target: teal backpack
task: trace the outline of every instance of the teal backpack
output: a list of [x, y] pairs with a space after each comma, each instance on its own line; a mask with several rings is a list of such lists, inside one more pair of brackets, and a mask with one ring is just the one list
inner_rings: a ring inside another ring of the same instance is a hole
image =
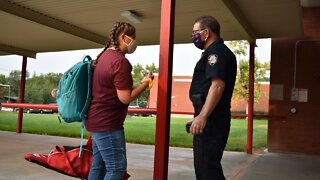
[[61, 79], [60, 79], [56, 96], [56, 101], [57, 101], [59, 117], [61, 117], [65, 122], [69, 123], [76, 122], [82, 122], [81, 129], [81, 135], [80, 152], [79, 157], [82, 149], [82, 143], [84, 131], [84, 123], [88, 109], [90, 104], [92, 92], [92, 77], [93, 69], [91, 65], [93, 61], [90, 56], [87, 55], [83, 57], [82, 61], [74, 65], [62, 75]]

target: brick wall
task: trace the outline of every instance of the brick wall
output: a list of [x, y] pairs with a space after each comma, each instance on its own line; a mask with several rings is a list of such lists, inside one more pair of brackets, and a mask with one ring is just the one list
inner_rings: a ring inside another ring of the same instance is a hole
[[[262, 94], [258, 101], [254, 103], [254, 111], [264, 112], [267, 113], [269, 109], [269, 83], [261, 83], [260, 86]], [[234, 95], [231, 103], [231, 111], [245, 111], [247, 106], [247, 103], [243, 98], [239, 98]]]
[[[193, 108], [192, 104], [189, 99], [189, 90], [191, 82], [192, 77], [190, 76], [174, 76], [173, 79], [172, 89], [171, 106], [171, 111], [193, 112]], [[269, 97], [269, 84], [261, 84], [261, 88], [265, 95], [261, 97], [259, 101], [255, 104], [255, 111], [261, 111], [268, 112]], [[158, 82], [158, 76], [155, 76], [154, 82], [154, 86], [151, 90], [150, 94], [149, 107], [152, 108], [156, 108], [157, 96], [158, 86], [157, 88]], [[234, 98], [231, 105], [232, 107], [231, 111], [245, 111], [246, 109], [246, 101], [242, 99], [236, 98]]]
[[[192, 104], [189, 99], [189, 91], [191, 80], [192, 77], [188, 76], [175, 76], [171, 79], [173, 79], [172, 90], [171, 105], [171, 109], [172, 111], [193, 112], [193, 109]], [[154, 86], [151, 90], [150, 95], [149, 107], [152, 108], [156, 108], [157, 102], [158, 80], [158, 76], [155, 76], [154, 81]]]
[[[320, 40], [320, 8], [303, 8], [302, 13], [303, 25], [305, 36], [293, 38], [272, 39], [271, 56], [270, 95], [269, 108], [269, 114], [275, 117], [269, 118], [268, 139], [268, 150], [272, 152], [293, 152], [309, 154], [320, 154], [320, 92]], [[295, 86], [302, 92], [307, 92], [307, 95], [300, 94], [298, 101], [292, 101], [291, 96], [291, 90], [294, 86], [294, 77], [296, 77]], [[296, 108], [297, 112], [293, 113], [289, 112], [292, 108]], [[276, 116], [284, 116], [287, 118], [281, 118]], [[295, 71], [295, 58], [296, 60], [296, 74]]]

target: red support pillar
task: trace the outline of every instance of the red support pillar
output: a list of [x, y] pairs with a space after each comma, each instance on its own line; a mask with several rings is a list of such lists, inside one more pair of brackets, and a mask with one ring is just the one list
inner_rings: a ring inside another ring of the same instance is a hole
[[247, 136], [247, 141], [246, 150], [248, 154], [252, 154], [252, 148], [253, 130], [253, 125], [254, 107], [254, 66], [255, 68], [254, 61], [254, 55], [255, 41], [250, 43], [249, 66], [249, 88], [248, 107], [248, 116], [247, 121], [248, 119]]
[[174, 28], [175, 6], [175, 0], [162, 0], [161, 13], [160, 41], [159, 75], [158, 88], [157, 106], [156, 129], [155, 149], [154, 166], [154, 180], [167, 180], [168, 172], [168, 165], [169, 147], [171, 104], [172, 82], [172, 68], [173, 54]]
[[[27, 59], [26, 55], [25, 57], [24, 55], [23, 58], [21, 74], [20, 88], [19, 101], [20, 103], [24, 103], [25, 86], [26, 76]], [[23, 108], [19, 108], [18, 114], [17, 127], [16, 131], [17, 133], [21, 133], [22, 132], [22, 128], [23, 112]]]

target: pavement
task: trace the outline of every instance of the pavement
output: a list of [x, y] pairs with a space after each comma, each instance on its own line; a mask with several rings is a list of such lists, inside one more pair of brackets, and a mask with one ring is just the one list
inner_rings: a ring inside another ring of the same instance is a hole
[[[225, 151], [222, 160], [222, 164], [224, 171], [227, 180], [291, 180], [320, 180], [320, 156], [316, 156], [293, 154], [271, 153], [266, 150], [249, 156], [243, 152], [235, 152]], [[0, 131], [1, 146], [0, 151], [0, 180], [68, 180], [77, 179], [59, 173], [27, 161], [23, 158], [25, 153], [38, 153], [47, 154], [57, 145], [64, 145], [77, 146], [80, 142], [80, 138], [71, 138], [54, 136], [40, 135]], [[128, 173], [131, 175], [130, 180], [153, 180], [153, 174], [154, 146], [146, 145], [131, 144], [127, 143]], [[169, 151], [168, 180], [195, 180], [195, 174], [194, 174], [192, 149], [188, 148], [179, 148], [171, 147]]]

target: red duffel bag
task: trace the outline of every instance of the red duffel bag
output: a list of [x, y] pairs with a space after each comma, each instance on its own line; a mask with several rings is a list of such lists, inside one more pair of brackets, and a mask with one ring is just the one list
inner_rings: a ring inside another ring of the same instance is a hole
[[[40, 154], [30, 153], [25, 154], [24, 158], [29, 161], [40, 165], [58, 172], [74, 177], [82, 179], [87, 179], [88, 177], [92, 161], [92, 141], [91, 136], [88, 140], [86, 145], [82, 146], [82, 152], [79, 158], [80, 147], [68, 146], [56, 146], [56, 148], [51, 151], [48, 155], [44, 154]], [[126, 172], [123, 177], [123, 180], [126, 180], [131, 176]]]
[[50, 154], [48, 155], [47, 162], [49, 166], [54, 167], [60, 171], [61, 171], [72, 176], [82, 178], [87, 178], [89, 173], [92, 161], [92, 151], [88, 149], [84, 148], [82, 148], [81, 156], [79, 157], [80, 148], [78, 147], [64, 146], [56, 146], [56, 148], [52, 150]]

